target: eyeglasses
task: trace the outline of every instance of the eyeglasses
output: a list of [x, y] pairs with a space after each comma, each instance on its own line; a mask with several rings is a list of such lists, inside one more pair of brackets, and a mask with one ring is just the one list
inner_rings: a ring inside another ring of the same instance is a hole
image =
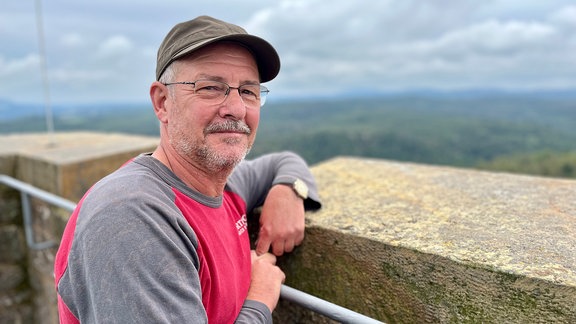
[[216, 105], [223, 103], [232, 89], [236, 89], [238, 92], [243, 102], [247, 107], [254, 108], [260, 107], [264, 105], [266, 97], [269, 91], [266, 87], [258, 84], [245, 84], [238, 87], [232, 87], [223, 82], [208, 80], [198, 80], [191, 82], [180, 82], [164, 83], [166, 86], [179, 84], [184, 85], [189, 85], [197, 96], [208, 103]]

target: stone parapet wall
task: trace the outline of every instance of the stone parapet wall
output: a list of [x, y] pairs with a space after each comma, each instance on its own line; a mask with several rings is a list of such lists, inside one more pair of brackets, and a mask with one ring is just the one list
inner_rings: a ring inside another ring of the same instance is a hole
[[[576, 321], [576, 181], [495, 173], [381, 160], [341, 157], [313, 166], [323, 201], [323, 210], [307, 214], [306, 240], [294, 253], [280, 258], [279, 263], [287, 275], [286, 284], [337, 304], [389, 323], [464, 322], [500, 323], [571, 323]], [[159, 139], [115, 134], [81, 133], [59, 133], [54, 135], [13, 135], [0, 137], [0, 173], [6, 174], [76, 202], [93, 183], [139, 153], [153, 150]], [[33, 251], [26, 248], [18, 193], [0, 184], [0, 323], [57, 323], [54, 286], [51, 270], [55, 248]], [[33, 200], [35, 239], [40, 240], [58, 240], [69, 213]], [[277, 323], [334, 323], [330, 320], [282, 300], [274, 316]]]
[[337, 158], [313, 167], [324, 203], [323, 209], [307, 216], [307, 238], [294, 254], [283, 261], [287, 284], [372, 317], [393, 323], [462, 323], [576, 323], [576, 181], [516, 175], [356, 158]]
[[0, 136], [0, 171], [39, 188], [73, 201], [78, 201], [82, 196], [96, 181], [117, 168], [139, 153], [152, 151], [158, 143], [159, 139], [154, 137], [134, 136], [123, 134], [108, 134], [84, 132], [69, 132], [50, 134], [20, 134]]
[[25, 238], [22, 223], [21, 211], [18, 193], [0, 185], [0, 323], [33, 323], [33, 313], [32, 300], [33, 296], [28, 278], [27, 263], [27, 252]]

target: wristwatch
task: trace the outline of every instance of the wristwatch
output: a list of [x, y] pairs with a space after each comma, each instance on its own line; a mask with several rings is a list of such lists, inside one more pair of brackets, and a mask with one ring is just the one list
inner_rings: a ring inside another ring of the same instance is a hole
[[308, 191], [309, 191], [308, 187], [305, 182], [298, 178], [292, 183], [292, 187], [294, 191], [298, 196], [304, 200], [308, 199]]

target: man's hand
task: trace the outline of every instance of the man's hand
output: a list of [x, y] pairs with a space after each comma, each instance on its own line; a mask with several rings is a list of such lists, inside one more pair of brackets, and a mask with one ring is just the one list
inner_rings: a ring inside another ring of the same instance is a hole
[[260, 228], [256, 248], [256, 254], [261, 255], [269, 251], [271, 246], [274, 255], [279, 256], [285, 252], [289, 252], [293, 251], [294, 247], [302, 243], [304, 238], [305, 222], [305, 214], [304, 203], [302, 199], [298, 197], [291, 187], [283, 184], [279, 184], [272, 187], [269, 192], [264, 203], [260, 217]]
[[248, 294], [247, 299], [261, 302], [268, 306], [271, 312], [276, 308], [280, 294], [281, 286], [285, 279], [285, 275], [280, 268], [275, 265], [276, 261], [276, 257], [270, 253], [266, 253], [259, 256], [253, 251], [251, 251], [252, 263], [251, 282]]

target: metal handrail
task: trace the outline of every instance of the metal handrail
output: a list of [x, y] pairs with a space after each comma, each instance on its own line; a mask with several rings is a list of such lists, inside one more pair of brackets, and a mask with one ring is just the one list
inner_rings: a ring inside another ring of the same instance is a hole
[[280, 297], [285, 300], [293, 302], [303, 307], [342, 323], [364, 323], [369, 324], [384, 323], [375, 319], [374, 319], [340, 306], [298, 290], [282, 284]]
[[[0, 174], [0, 182], [8, 186], [20, 191], [22, 199], [22, 206], [24, 217], [25, 232], [28, 246], [32, 249], [39, 250], [56, 246], [57, 245], [54, 241], [35, 242], [33, 233], [31, 209], [29, 196], [35, 197], [56, 206], [71, 212], [75, 209], [76, 205], [75, 203], [21, 181], [5, 175]], [[298, 290], [282, 284], [280, 295], [281, 298], [294, 303], [334, 320], [344, 323], [384, 323], [361, 314]]]
[[0, 175], [0, 182], [6, 185], [19, 190], [21, 195], [21, 202], [23, 214], [25, 236], [28, 247], [34, 250], [40, 250], [57, 246], [57, 243], [53, 241], [49, 240], [42, 242], [35, 242], [32, 221], [32, 214], [31, 209], [30, 196], [35, 197], [61, 208], [71, 211], [75, 208], [76, 204], [63, 198], [35, 187], [31, 185], [5, 175]]

